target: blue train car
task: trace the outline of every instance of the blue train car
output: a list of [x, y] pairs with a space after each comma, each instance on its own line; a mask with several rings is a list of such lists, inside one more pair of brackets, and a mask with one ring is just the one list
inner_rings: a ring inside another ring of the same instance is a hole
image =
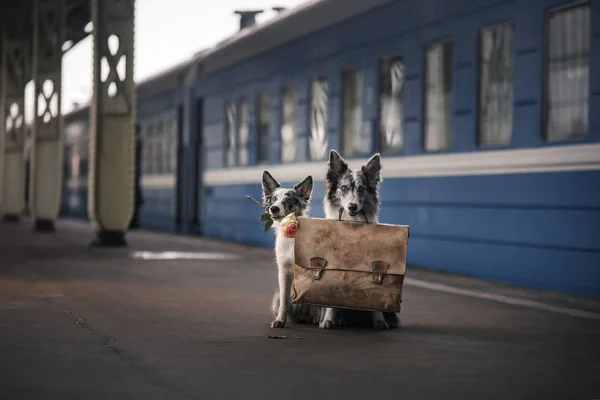
[[60, 216], [81, 219], [88, 219], [88, 182], [89, 160], [89, 106], [76, 107], [77, 108], [68, 114], [64, 116], [64, 139], [63, 162], [63, 187], [61, 199], [61, 205]]
[[183, 110], [184, 79], [190, 62], [186, 61], [156, 75], [136, 85], [137, 105], [137, 121], [139, 125], [142, 143], [141, 150], [141, 185], [143, 200], [139, 215], [140, 227], [150, 229], [176, 231], [180, 222], [180, 207], [181, 201], [178, 201], [177, 180], [178, 173], [181, 169], [178, 162], [180, 158]]
[[[178, 226], [179, 212], [176, 189], [177, 175], [180, 171], [178, 154], [181, 150], [181, 137], [183, 97], [183, 79], [189, 63], [186, 61], [145, 80], [140, 82], [136, 86], [137, 111], [136, 115], [141, 142], [140, 151], [141, 161], [140, 165], [142, 202], [139, 212], [139, 226], [148, 229], [175, 231]], [[88, 218], [87, 210], [89, 142], [89, 105], [79, 108], [64, 116], [65, 134], [63, 188], [61, 211], [62, 216], [78, 218]]]
[[454, 1], [329, 0], [309, 2], [260, 25], [245, 28], [235, 36], [198, 56], [193, 63], [194, 79], [186, 91], [187, 121], [185, 195], [189, 201], [183, 219], [197, 219], [202, 235], [267, 246], [273, 243], [273, 234], [264, 232], [258, 220], [260, 210], [243, 195], [260, 196], [262, 171], [266, 169], [285, 185], [292, 185], [311, 173], [316, 181], [311, 216], [321, 216], [327, 153], [333, 147], [357, 167], [375, 152], [382, 152], [383, 178], [381, 222], [411, 225], [408, 261], [414, 265], [539, 288], [600, 296], [600, 21], [600, 1], [537, 0], [533, 1], [472, 0]]

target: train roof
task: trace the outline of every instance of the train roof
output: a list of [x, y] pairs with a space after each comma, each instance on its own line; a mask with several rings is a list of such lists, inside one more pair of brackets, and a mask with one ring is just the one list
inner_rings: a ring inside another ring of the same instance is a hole
[[166, 91], [175, 89], [181, 86], [188, 68], [193, 60], [187, 59], [150, 76], [136, 83], [136, 95], [139, 97], [148, 97]]
[[396, 0], [311, 0], [292, 9], [282, 11], [278, 15], [262, 24], [257, 24], [242, 30], [235, 35], [221, 42], [214, 47], [197, 54], [194, 59], [195, 69], [198, 73], [205, 74], [211, 73], [262, 53], [314, 32], [321, 30]]

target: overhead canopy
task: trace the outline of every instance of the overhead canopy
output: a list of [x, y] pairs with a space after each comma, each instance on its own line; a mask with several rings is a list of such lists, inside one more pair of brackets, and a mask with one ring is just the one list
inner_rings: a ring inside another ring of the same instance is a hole
[[[26, 40], [33, 41], [33, 22], [34, 0], [20, 0], [18, 1], [0, 0], [0, 29], [8, 38], [16, 40]], [[66, 0], [66, 42], [70, 42], [72, 47], [80, 41], [84, 39], [89, 33], [84, 31], [84, 29], [91, 19], [91, 0]], [[0, 54], [2, 54], [2, 42], [0, 39]]]

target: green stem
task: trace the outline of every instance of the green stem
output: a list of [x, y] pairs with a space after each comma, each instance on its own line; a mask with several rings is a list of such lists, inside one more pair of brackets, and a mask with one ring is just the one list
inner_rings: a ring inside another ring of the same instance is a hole
[[246, 195], [247, 198], [251, 200], [256, 204], [262, 208], [264, 209], [265, 208], [263, 204], [259, 202], [250, 196], [248, 195]]

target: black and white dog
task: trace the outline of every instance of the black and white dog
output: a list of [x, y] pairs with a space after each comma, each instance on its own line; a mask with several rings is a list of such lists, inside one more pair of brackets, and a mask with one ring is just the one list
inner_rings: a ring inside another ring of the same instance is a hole
[[278, 270], [278, 278], [279, 288], [274, 295], [272, 303], [272, 310], [276, 319], [271, 323], [271, 328], [284, 328], [288, 317], [299, 323], [318, 323], [320, 308], [309, 306], [291, 305], [291, 289], [293, 278], [294, 252], [294, 239], [284, 237], [279, 228], [281, 220], [292, 212], [298, 217], [308, 215], [313, 185], [313, 181], [311, 176], [306, 177], [303, 181], [297, 184], [291, 189], [281, 187], [280, 183], [275, 180], [268, 171], [264, 171], [262, 179], [263, 201], [271, 204], [268, 211], [274, 222], [272, 228], [276, 233], [275, 251]]
[[[371, 223], [379, 223], [380, 192], [382, 179], [380, 175], [381, 167], [380, 154], [375, 154], [358, 170], [351, 169], [346, 161], [335, 150], [331, 150], [329, 155], [328, 168], [326, 175], [326, 192], [323, 205], [326, 219], [341, 219], [347, 221], [357, 221]], [[341, 325], [369, 325], [376, 329], [387, 329], [391, 326], [398, 326], [398, 318], [395, 312], [388, 313], [326, 308], [319, 323], [320, 329], [329, 329]]]

